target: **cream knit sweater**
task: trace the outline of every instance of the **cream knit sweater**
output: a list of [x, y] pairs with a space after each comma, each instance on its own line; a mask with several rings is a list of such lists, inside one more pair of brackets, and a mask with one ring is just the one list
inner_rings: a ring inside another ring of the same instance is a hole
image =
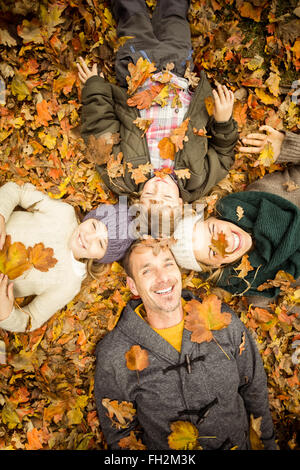
[[[31, 317], [31, 331], [41, 327], [51, 316], [70, 302], [79, 291], [83, 280], [86, 275], [86, 269], [84, 264], [75, 260], [68, 244], [71, 235], [78, 225], [73, 207], [66, 203], [52, 199], [38, 190], [33, 185], [26, 183], [22, 187], [10, 181], [0, 188], [0, 213], [4, 216], [6, 224], [6, 232], [11, 235], [11, 242], [21, 241], [27, 248], [41, 242], [48, 248], [53, 248], [57, 264], [47, 272], [42, 272], [33, 268], [25, 272], [14, 280], [14, 297], [36, 296], [24, 309]], [[28, 321], [28, 315], [15, 306], [8, 318], [0, 322], [0, 328], [16, 332], [25, 332]], [[17, 205], [27, 209], [35, 203], [34, 212], [14, 211]]]

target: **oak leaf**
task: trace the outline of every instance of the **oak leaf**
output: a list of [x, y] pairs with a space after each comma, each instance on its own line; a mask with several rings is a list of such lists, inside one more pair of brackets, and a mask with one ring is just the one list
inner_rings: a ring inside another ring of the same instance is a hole
[[153, 103], [155, 103], [161, 106], [162, 107], [166, 106], [168, 103], [170, 87], [168, 84], [164, 86], [163, 87], [159, 92], [153, 99]]
[[143, 349], [138, 345], [133, 345], [130, 349], [130, 350], [125, 353], [126, 363], [128, 369], [133, 370], [141, 371], [148, 367], [149, 363], [149, 356], [147, 351]]
[[212, 294], [208, 296], [201, 302], [195, 299], [190, 300], [184, 307], [184, 309], [188, 314], [185, 318], [185, 328], [192, 332], [191, 339], [193, 341], [199, 343], [206, 341], [210, 342], [213, 338], [212, 330], [219, 330], [227, 327], [231, 321], [231, 314], [227, 312], [221, 313], [221, 300], [216, 295]]
[[118, 443], [119, 447], [123, 449], [136, 450], [145, 450], [147, 449], [140, 439], [137, 439], [136, 435], [135, 435], [134, 431], [131, 431], [129, 436], [122, 438]]
[[133, 122], [138, 128], [144, 131], [142, 135], [142, 138], [148, 130], [152, 123], [153, 123], [153, 119], [144, 119], [140, 117], [137, 117]]
[[58, 260], [53, 257], [54, 252], [52, 248], [45, 248], [42, 242], [34, 245], [34, 247], [29, 247], [27, 251], [28, 251], [28, 258], [30, 263], [38, 270], [43, 272], [47, 272], [50, 268], [54, 267]]
[[255, 419], [252, 413], [250, 416], [250, 425], [249, 436], [252, 450], [262, 450], [264, 449], [264, 445], [261, 440], [261, 426], [262, 416], [256, 418]]
[[241, 206], [237, 206], [236, 211], [236, 213], [238, 217], [238, 221], [242, 219], [244, 215], [244, 210]]
[[220, 255], [223, 257], [224, 257], [230, 253], [226, 251], [226, 249], [228, 246], [228, 242], [224, 233], [225, 232], [220, 231], [217, 235], [217, 238], [213, 238], [212, 236], [210, 248], [214, 251], [215, 251]]
[[189, 169], [187, 168], [184, 169], [174, 170], [174, 172], [178, 178], [183, 179], [190, 179], [191, 175]]
[[248, 259], [248, 255], [246, 254], [247, 255], [243, 255], [241, 262], [237, 268], [234, 268], [237, 270], [241, 272], [238, 275], [239, 278], [244, 278], [247, 276], [248, 272], [253, 270], [254, 269], [251, 265]]
[[109, 177], [111, 178], [115, 178], [124, 176], [124, 167], [122, 163], [121, 164], [123, 157], [123, 153], [119, 152], [116, 158], [112, 155], [107, 163], [107, 172]]
[[147, 60], [140, 57], [136, 63], [137, 64], [129, 63], [128, 65], [128, 69], [130, 76], [125, 77], [128, 84], [128, 94], [131, 95], [147, 80], [156, 69], [155, 65]]
[[132, 164], [129, 162], [128, 164], [127, 162], [128, 172], [132, 174], [131, 175], [132, 178], [135, 182], [135, 184], [139, 184], [144, 182], [148, 180], [148, 176], [152, 169], [152, 165], [148, 162], [146, 164], [140, 165], [136, 168], [132, 168]]
[[136, 411], [131, 402], [127, 402], [125, 401], [119, 402], [116, 400], [110, 400], [109, 398], [105, 398], [102, 400], [102, 404], [108, 411], [108, 416], [111, 420], [114, 426], [118, 429], [122, 429], [127, 428], [129, 424], [133, 421]]
[[299, 185], [294, 182], [290, 180], [291, 181], [289, 181], [285, 183], [283, 183], [283, 187], [285, 187], [287, 192], [291, 192], [296, 190], [299, 189]]
[[173, 170], [172, 168], [168, 167], [160, 167], [162, 168], [156, 169], [154, 171], [154, 175], [158, 177], [163, 178], [167, 176], [168, 175], [172, 174]]
[[186, 421], [176, 421], [171, 423], [170, 427], [172, 432], [168, 437], [168, 444], [171, 449], [178, 450], [194, 450], [198, 448], [198, 441], [199, 435], [198, 430], [195, 425], [190, 422]]

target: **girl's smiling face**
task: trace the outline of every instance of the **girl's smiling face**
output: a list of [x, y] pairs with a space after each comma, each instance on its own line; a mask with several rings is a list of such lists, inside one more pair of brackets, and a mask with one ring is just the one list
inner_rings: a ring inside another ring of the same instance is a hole
[[[229, 264], [234, 262], [241, 258], [252, 246], [252, 237], [238, 226], [232, 223], [212, 217], [211, 217], [203, 221], [201, 220], [196, 223], [194, 227], [193, 240], [193, 248], [196, 259], [201, 263], [214, 267], [218, 267], [224, 264]], [[225, 257], [223, 256], [215, 250], [212, 245], [212, 239], [218, 239], [218, 234], [222, 232], [224, 233], [227, 244]]]
[[70, 247], [75, 259], [87, 258], [88, 259], [102, 259], [107, 249], [108, 241], [108, 234], [106, 225], [97, 219], [91, 218], [81, 223], [74, 231], [70, 240]]

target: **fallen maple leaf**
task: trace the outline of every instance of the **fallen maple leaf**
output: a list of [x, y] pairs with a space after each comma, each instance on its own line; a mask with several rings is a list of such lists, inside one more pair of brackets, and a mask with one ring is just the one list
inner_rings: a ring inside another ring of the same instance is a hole
[[34, 247], [29, 247], [27, 251], [28, 251], [28, 258], [30, 263], [38, 270], [43, 272], [47, 272], [50, 268], [54, 267], [58, 260], [54, 258], [53, 255], [54, 252], [52, 248], [45, 248], [42, 242], [34, 245]]
[[206, 341], [210, 342], [213, 338], [212, 330], [219, 330], [227, 327], [231, 321], [231, 314], [227, 312], [221, 313], [221, 300], [216, 295], [212, 294], [208, 296], [201, 302], [195, 299], [190, 300], [184, 307], [184, 309], [188, 314], [185, 318], [185, 328], [192, 332], [191, 339], [193, 341], [199, 343]]
[[24, 244], [20, 242], [15, 242], [11, 245], [11, 236], [7, 234], [4, 245], [0, 253], [0, 272], [7, 275], [10, 280], [12, 280], [20, 276], [27, 270], [31, 268], [31, 264], [28, 258], [27, 250]]
[[148, 89], [144, 90], [133, 95], [132, 97], [128, 98], [127, 102], [128, 106], [133, 107], [138, 107], [136, 108], [140, 110], [142, 109], [146, 109], [150, 108], [156, 96], [159, 95], [160, 91], [164, 88], [164, 84], [158, 83], [154, 85], [153, 85]]
[[134, 431], [131, 431], [129, 436], [122, 438], [118, 443], [119, 447], [123, 449], [136, 450], [145, 450], [147, 449], [140, 439], [137, 439], [136, 435], [135, 435]]
[[136, 410], [131, 402], [122, 401], [121, 403], [116, 400], [110, 400], [109, 398], [105, 398], [102, 400], [102, 404], [108, 411], [108, 415], [112, 422], [114, 426], [118, 429], [123, 429], [128, 427], [128, 426], [133, 420], [136, 413]]
[[234, 268], [237, 270], [241, 272], [238, 275], [239, 278], [244, 278], [247, 276], [248, 272], [253, 270], [254, 269], [251, 265], [248, 259], [248, 255], [246, 254], [247, 255], [243, 255], [241, 262], [237, 268]]
[[128, 94], [131, 95], [145, 82], [156, 69], [155, 65], [147, 60], [140, 57], [134, 66], [133, 62], [128, 64], [128, 69], [130, 76], [125, 77], [128, 84]]
[[125, 353], [126, 363], [128, 369], [133, 370], [141, 371], [148, 367], [149, 363], [149, 361], [148, 352], [140, 347], [139, 345], [133, 345], [130, 349], [130, 350]]
[[199, 433], [195, 425], [190, 422], [186, 421], [176, 421], [171, 423], [170, 427], [172, 432], [168, 437], [168, 444], [171, 449], [178, 450], [193, 450], [197, 449], [199, 445], [198, 442]]

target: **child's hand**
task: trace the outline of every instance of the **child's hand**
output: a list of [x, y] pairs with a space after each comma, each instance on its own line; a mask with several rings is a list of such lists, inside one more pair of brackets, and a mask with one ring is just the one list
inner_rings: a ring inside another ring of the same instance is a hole
[[239, 150], [240, 152], [253, 153], [260, 153], [268, 142], [272, 143], [274, 161], [276, 161], [280, 153], [281, 149], [282, 143], [285, 137], [284, 133], [278, 131], [271, 127], [272, 126], [264, 125], [259, 128], [259, 131], [267, 131], [267, 134], [263, 134], [253, 133], [249, 134], [244, 138], [242, 138], [242, 142], [251, 146], [249, 147], [240, 147]]
[[215, 102], [214, 110], [213, 115], [217, 122], [225, 122], [229, 120], [232, 114], [233, 107], [234, 101], [234, 95], [232, 91], [228, 89], [225, 85], [217, 84], [217, 90], [212, 91]]
[[[80, 81], [81, 81], [84, 85], [88, 78], [89, 78], [93, 76], [97, 76], [98, 74], [97, 68], [97, 64], [93, 64], [92, 68], [90, 70], [89, 68], [86, 64], [84, 60], [80, 57], [79, 56], [79, 60], [81, 64], [81, 65], [77, 63], [77, 69], [78, 67]], [[99, 74], [102, 76], [103, 76], [103, 74]]]
[[8, 318], [13, 308], [14, 300], [13, 287], [13, 283], [8, 284], [8, 276], [1, 273], [0, 276], [0, 321], [4, 320], [4, 319]]

